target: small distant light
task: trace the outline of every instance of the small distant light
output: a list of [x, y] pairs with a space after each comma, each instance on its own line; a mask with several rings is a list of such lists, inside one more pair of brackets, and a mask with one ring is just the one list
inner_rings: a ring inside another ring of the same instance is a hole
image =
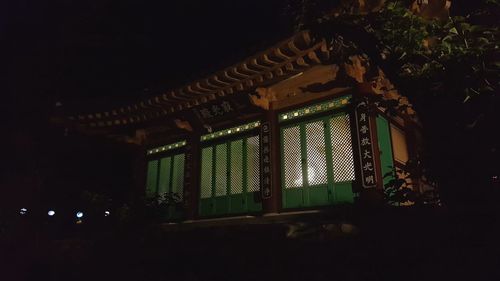
[[82, 218], [83, 216], [83, 212], [77, 212], [76, 215], [77, 218]]
[[104, 214], [106, 217], [110, 215], [110, 212], [109, 211], [105, 211]]
[[26, 214], [28, 210], [25, 208], [21, 208], [20, 210], [20, 214], [23, 215], [25, 215]]
[[49, 216], [54, 216], [55, 215], [55, 211], [51, 210], [49, 210], [48, 213]]
[[492, 182], [495, 183], [499, 183], [500, 181], [500, 180], [499, 176], [495, 176], [497, 175], [493, 176], [492, 177]]

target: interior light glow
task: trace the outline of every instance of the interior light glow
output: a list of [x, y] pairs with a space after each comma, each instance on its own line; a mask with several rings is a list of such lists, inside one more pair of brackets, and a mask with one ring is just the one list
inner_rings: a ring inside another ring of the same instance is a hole
[[[309, 166], [308, 165], [307, 175], [309, 182], [314, 182], [315, 176], [315, 170], [313, 167]], [[303, 181], [302, 172], [301, 174], [300, 169], [298, 172], [299, 176], [294, 182], [297, 187], [301, 186], [304, 184]]]
[[49, 216], [54, 216], [55, 215], [55, 211], [53, 210], [49, 210], [48, 213]]

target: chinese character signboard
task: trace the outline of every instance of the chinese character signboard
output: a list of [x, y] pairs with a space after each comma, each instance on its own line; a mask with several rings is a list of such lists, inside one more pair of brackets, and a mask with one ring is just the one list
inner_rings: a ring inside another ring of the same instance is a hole
[[261, 176], [261, 194], [263, 199], [270, 198], [272, 194], [271, 187], [271, 181], [272, 177], [271, 168], [271, 141], [270, 122], [264, 122], [261, 127], [260, 138], [261, 142], [260, 147], [260, 155], [261, 163], [260, 167], [261, 171], [260, 170]]
[[370, 188], [375, 187], [377, 182], [374, 156], [374, 152], [371, 131], [370, 120], [369, 116], [367, 112], [367, 106], [366, 102], [362, 102], [357, 105], [355, 110], [357, 131], [359, 152], [361, 168], [361, 176], [362, 186], [365, 188]]
[[228, 100], [223, 100], [219, 101], [205, 104], [195, 109], [196, 114], [203, 120], [216, 119], [222, 117], [226, 117], [230, 114], [236, 113], [236, 105]]

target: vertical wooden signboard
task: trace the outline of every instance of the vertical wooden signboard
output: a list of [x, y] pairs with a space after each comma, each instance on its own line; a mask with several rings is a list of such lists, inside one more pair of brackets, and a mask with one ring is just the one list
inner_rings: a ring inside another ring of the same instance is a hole
[[265, 122], [261, 125], [260, 140], [261, 144], [260, 145], [260, 157], [261, 161], [260, 165], [261, 183], [261, 195], [263, 199], [271, 198], [272, 194], [272, 190], [271, 185], [272, 179], [272, 175], [271, 168], [272, 170], [271, 161], [271, 126], [270, 122]]
[[361, 180], [363, 188], [371, 188], [376, 187], [377, 180], [374, 156], [374, 152], [372, 136], [372, 128], [368, 111], [367, 102], [360, 102], [356, 107], [355, 114], [356, 118], [356, 122], [357, 134], [361, 171]]

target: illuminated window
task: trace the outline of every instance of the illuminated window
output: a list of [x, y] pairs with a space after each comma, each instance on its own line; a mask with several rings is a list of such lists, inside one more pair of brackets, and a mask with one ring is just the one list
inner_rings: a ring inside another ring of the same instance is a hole
[[150, 197], [158, 196], [161, 199], [165, 199], [165, 196], [172, 196], [181, 201], [183, 196], [184, 176], [184, 168], [185, 154], [181, 153], [175, 155], [169, 156], [156, 160], [152, 160], [148, 162], [146, 188], [146, 195]]
[[201, 174], [200, 195], [201, 199], [205, 199], [213, 197], [219, 197], [228, 195], [241, 194], [247, 192], [256, 192], [260, 190], [259, 141], [259, 136], [253, 136], [240, 139], [228, 141], [209, 146], [202, 149]]
[[146, 189], [146, 195], [150, 197], [155, 196], [157, 192], [158, 176], [158, 160], [153, 160], [148, 162], [147, 170]]
[[313, 186], [313, 185], [326, 184], [327, 182], [327, 173], [326, 154], [326, 150], [324, 132], [324, 126], [322, 121], [318, 121], [310, 123], [305, 125], [306, 133], [306, 139], [307, 167], [307, 171], [308, 185]]
[[350, 125], [349, 115], [345, 114], [345, 115], [336, 116], [330, 120], [330, 129], [332, 144], [332, 158], [334, 181], [337, 182], [351, 181], [355, 179], [354, 165], [352, 143]]
[[285, 188], [290, 188], [301, 187], [303, 184], [302, 173], [302, 169], [300, 135], [300, 126], [294, 126], [283, 130], [283, 150], [284, 166]]
[[202, 150], [201, 174], [201, 198], [208, 198], [212, 197], [212, 170], [213, 148], [211, 147], [207, 147]]
[[349, 116], [346, 114], [342, 114], [331, 117], [328, 117], [313, 121], [306, 122], [288, 127], [282, 130], [282, 156], [283, 162], [284, 184], [285, 189], [297, 188], [307, 186], [323, 186], [329, 183], [329, 177], [331, 182], [346, 182], [353, 181], [355, 177], [350, 124]]

